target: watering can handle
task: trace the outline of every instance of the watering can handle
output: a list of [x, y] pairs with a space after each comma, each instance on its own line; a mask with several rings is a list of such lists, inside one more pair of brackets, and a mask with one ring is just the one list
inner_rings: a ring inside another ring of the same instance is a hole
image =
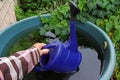
[[60, 47], [62, 43], [60, 41], [56, 41], [48, 44], [44, 47], [42, 48], [45, 49], [52, 49], [50, 48], [54, 49]]
[[41, 67], [36, 66], [35, 65], [34, 70], [38, 72], [46, 71], [48, 70], [46, 70]]
[[[38, 72], [47, 71], [47, 70], [41, 67], [36, 66], [35, 65], [34, 70]], [[53, 44], [48, 44], [41, 49], [47, 49], [54, 48], [56, 46], [53, 42]]]

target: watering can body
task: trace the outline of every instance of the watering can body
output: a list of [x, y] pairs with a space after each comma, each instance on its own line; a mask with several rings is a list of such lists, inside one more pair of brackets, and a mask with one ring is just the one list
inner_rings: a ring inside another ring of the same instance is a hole
[[63, 43], [59, 41], [55, 42], [53, 42], [44, 47], [45, 48], [50, 49], [50, 50], [49, 54], [45, 55], [42, 56], [40, 62], [41, 68], [44, 70], [48, 70], [58, 72], [64, 73], [76, 71], [78, 68], [81, 61], [81, 53], [77, 52], [77, 53], [73, 51], [72, 51], [65, 47]]

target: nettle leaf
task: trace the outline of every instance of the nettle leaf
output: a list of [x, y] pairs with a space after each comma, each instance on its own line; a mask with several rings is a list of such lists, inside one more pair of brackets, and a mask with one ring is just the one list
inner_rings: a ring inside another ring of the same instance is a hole
[[120, 39], [120, 29], [118, 29], [114, 31], [113, 36], [113, 37], [115, 41], [119, 41]]
[[63, 19], [63, 15], [61, 14], [59, 14], [57, 15], [58, 19], [62, 20]]
[[102, 1], [100, 0], [98, 0], [97, 3], [99, 7], [102, 7]]
[[48, 23], [49, 22], [49, 18], [41, 18], [42, 23]]
[[92, 2], [89, 3], [88, 1], [89, 5], [88, 3], [87, 5], [90, 11], [96, 8], [96, 4]]
[[63, 14], [64, 14], [68, 13], [66, 12], [69, 11], [69, 7], [64, 6], [60, 6], [58, 9], [59, 12]]
[[61, 23], [64, 27], [68, 26], [68, 24], [66, 20], [65, 19], [61, 21]]
[[65, 6], [64, 8], [67, 13], [70, 9], [69, 6]]
[[106, 8], [106, 6], [111, 2], [108, 0], [104, 0], [102, 4], [102, 8]]
[[68, 32], [66, 29], [64, 31], [63, 29], [61, 35], [65, 35], [69, 33]]
[[101, 10], [99, 10], [97, 16], [101, 18], [104, 18], [105, 14], [105, 11]]
[[110, 16], [110, 20], [112, 20], [116, 19], [116, 16]]
[[62, 31], [59, 29], [61, 28], [55, 27], [55, 33], [56, 35], [60, 35]]
[[117, 0], [109, 0], [113, 3]]
[[116, 10], [116, 6], [112, 4], [111, 7], [111, 9], [114, 13]]
[[120, 0], [115, 0], [114, 3], [115, 5], [119, 6], [120, 4]]
[[92, 15], [97, 15], [98, 10], [96, 9], [92, 11]]
[[107, 10], [110, 10], [111, 8], [111, 4], [108, 4], [106, 7]]
[[52, 17], [57, 15], [58, 14], [60, 13], [56, 10], [52, 12], [51, 13]]
[[120, 23], [118, 18], [120, 17], [117, 18], [117, 16], [115, 20], [114, 18], [114, 25], [115, 29], [120, 29]]
[[96, 20], [94, 17], [90, 16], [89, 15], [89, 20], [94, 23]]
[[84, 8], [83, 6], [83, 11], [86, 12], [90, 9], [86, 6]]
[[119, 5], [120, 4], [120, 0], [109, 0], [113, 3], [111, 4]]
[[113, 25], [110, 21], [108, 24], [107, 22], [105, 28], [108, 33], [113, 27]]
[[41, 35], [45, 35], [46, 31], [46, 29], [44, 28], [40, 28], [40, 32], [39, 30], [40, 34]]
[[59, 27], [63, 27], [64, 26], [60, 23], [59, 23], [55, 26]]
[[114, 25], [116, 29], [120, 29], [120, 24], [116, 24]]
[[49, 23], [50, 26], [54, 26], [60, 22], [57, 18], [58, 17], [55, 17], [51, 19]]
[[118, 79], [120, 79], [120, 72], [118, 72]]
[[103, 19], [97, 19], [96, 22], [97, 25], [103, 29], [104, 29], [105, 24]]
[[46, 28], [46, 31], [54, 29], [54, 26], [50, 26], [47, 24], [45, 24], [44, 27], [45, 30]]
[[86, 23], [88, 21], [87, 18], [84, 17], [80, 15], [79, 17], [81, 22]]
[[67, 15], [63, 14], [65, 19], [68, 19], [66, 18], [70, 19], [71, 15], [70, 17], [70, 13], [66, 13], [66, 14]]
[[78, 6], [82, 12], [84, 6], [86, 5], [86, 0], [79, 0], [79, 2]]

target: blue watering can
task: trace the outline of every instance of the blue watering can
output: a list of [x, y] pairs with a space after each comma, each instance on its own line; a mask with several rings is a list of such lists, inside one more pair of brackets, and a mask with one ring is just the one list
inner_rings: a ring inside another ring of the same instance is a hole
[[63, 43], [60, 41], [55, 41], [46, 45], [44, 48], [46, 48], [50, 50], [49, 53], [49, 54], [41, 56], [40, 63], [40, 68], [36, 67], [34, 68], [35, 70], [40, 72], [43, 71], [52, 71], [62, 73], [68, 73], [72, 72], [77, 71], [78, 68], [81, 62], [82, 58], [81, 54], [78, 50], [78, 46], [76, 34], [76, 22], [75, 18], [76, 16], [80, 11], [76, 5], [71, 0], [70, 2], [71, 17], [70, 26], [70, 38], [67, 42]]

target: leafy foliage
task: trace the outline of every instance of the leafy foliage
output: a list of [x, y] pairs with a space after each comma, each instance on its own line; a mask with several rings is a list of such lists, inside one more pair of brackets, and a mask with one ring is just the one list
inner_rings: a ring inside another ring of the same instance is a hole
[[37, 42], [41, 42], [45, 43], [46, 41], [44, 36], [42, 36], [40, 37], [39, 33], [35, 31], [32, 31], [29, 35], [21, 39], [16, 43], [15, 44], [9, 51], [8, 56], [16, 52], [17, 51], [28, 49], [30, 47], [35, 43]]
[[20, 20], [24, 18], [32, 16], [38, 14], [38, 15], [52, 12], [53, 11], [61, 5], [65, 3], [65, 2], [69, 0], [20, 0], [20, 5], [18, 6], [16, 6], [16, 10], [17, 20]]
[[56, 36], [60, 38], [61, 39], [66, 40], [67, 36], [68, 38], [69, 30], [69, 20], [66, 19], [69, 17], [68, 11], [69, 13], [69, 7], [67, 2], [66, 4], [61, 6], [55, 10], [56, 11], [51, 12], [51, 18], [47, 19], [45, 18], [41, 18], [43, 24], [45, 24], [43, 29], [41, 26], [40, 30], [40, 34], [43, 35], [48, 31], [51, 31], [56, 34]]
[[[78, 7], [79, 7], [81, 11], [79, 15], [77, 16], [77, 20], [79, 20], [83, 22], [90, 21], [92, 22], [103, 29], [110, 37], [115, 45], [116, 50], [117, 54], [117, 64], [118, 74], [117, 76], [118, 80], [120, 79], [120, 75], [119, 77], [120, 71], [120, 51], [120, 6], [120, 0], [72, 0], [75, 1], [78, 3]], [[16, 8], [16, 12], [17, 20], [20, 20], [24, 18], [38, 14], [50, 13], [51, 14], [51, 18], [49, 19], [42, 18], [41, 20], [44, 24], [44, 28], [40, 28], [40, 35], [43, 36], [46, 32], [50, 30], [54, 33], [59, 37], [64, 40], [66, 39], [69, 33], [69, 19], [70, 17], [68, 3], [69, 0], [21, 0], [20, 3], [21, 3], [19, 7], [18, 5]], [[36, 36], [35, 34], [34, 36]]]

